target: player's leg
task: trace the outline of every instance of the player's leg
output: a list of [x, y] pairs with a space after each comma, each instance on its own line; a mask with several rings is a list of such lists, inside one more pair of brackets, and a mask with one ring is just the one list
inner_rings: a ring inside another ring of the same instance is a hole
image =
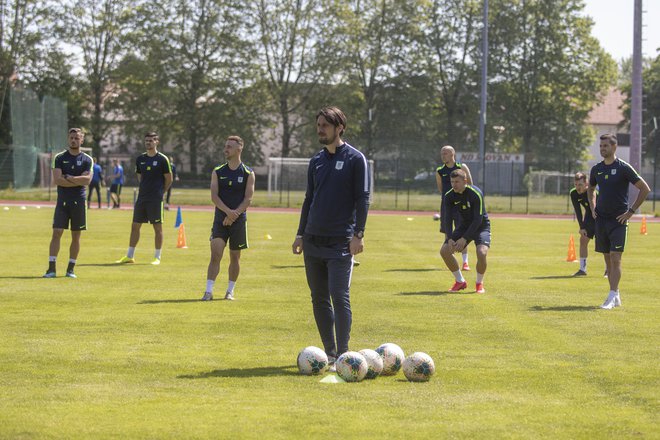
[[234, 288], [240, 273], [240, 262], [241, 250], [230, 249], [230, 261], [228, 269], [228, 285], [225, 296], [225, 299], [230, 300], [234, 300]]
[[480, 244], [476, 246], [477, 256], [478, 263], [477, 261], [476, 287], [475, 289], [477, 293], [485, 293], [484, 282], [484, 278], [487, 267], [487, 255], [489, 248], [485, 244]]
[[90, 206], [90, 204], [92, 196], [92, 191], [94, 186], [91, 182], [88, 186], [87, 203], [88, 209]]
[[49, 246], [49, 263], [48, 268], [44, 277], [47, 278], [54, 278], [56, 274], [56, 260], [60, 249], [61, 239], [64, 229], [53, 227], [52, 232], [51, 240]]
[[164, 237], [162, 223], [154, 223], [152, 224], [154, 231], [155, 235], [154, 242], [155, 247], [154, 256], [154, 260], [150, 263], [153, 265], [158, 265], [160, 262], [162, 250], [162, 246], [164, 241]]
[[[469, 271], [471, 270], [469, 266], [468, 257], [468, 246], [465, 246], [462, 252], [462, 267], [461, 265], [463, 271]], [[462, 218], [457, 210], [452, 212], [454, 226], [454, 230], [459, 229], [462, 222]]]
[[305, 266], [305, 270], [307, 282], [310, 289], [314, 317], [325, 351], [329, 358], [330, 362], [334, 362], [337, 356], [337, 349], [335, 341], [334, 328], [335, 319], [328, 284], [328, 270], [326, 261], [322, 256], [322, 249], [310, 240], [304, 240], [303, 246], [305, 250], [303, 254]]
[[603, 250], [608, 273], [608, 279], [610, 288], [607, 299], [600, 307], [604, 309], [610, 309], [621, 305], [620, 295], [618, 290], [621, 277], [621, 259], [625, 244], [627, 233], [627, 224], [622, 225], [614, 219], [603, 220], [600, 226], [597, 220], [597, 239], [600, 232], [602, 240], [601, 247], [607, 245], [607, 249]]
[[74, 203], [74, 205], [69, 208], [71, 221], [71, 242], [69, 250], [69, 261], [66, 273], [66, 277], [75, 278], [74, 270], [80, 250], [81, 231], [86, 230], [87, 210], [84, 200], [80, 203]]
[[95, 183], [95, 187], [97, 195], [98, 205], [98, 209], [101, 209], [101, 197], [100, 186], [100, 182]]
[[120, 209], [121, 198], [121, 194], [123, 186], [122, 184], [118, 184], [117, 186], [116, 199], [116, 208]]
[[228, 287], [226, 292], [225, 299], [232, 300], [234, 299], [234, 288], [240, 272], [240, 262], [241, 250], [248, 248], [247, 223], [246, 218], [241, 216], [230, 226], [228, 227], [230, 235], [229, 243], [230, 251], [230, 263], [228, 269]]
[[610, 262], [608, 270], [609, 270], [609, 274], [608, 279], [611, 291], [619, 291], [619, 284], [622, 274], [621, 264], [622, 256], [622, 252], [610, 252], [609, 257]]
[[[348, 256], [331, 259], [327, 261], [328, 287], [332, 300], [334, 313], [337, 348], [337, 356], [338, 356], [349, 350], [350, 333], [352, 324], [352, 314], [350, 302], [350, 285], [353, 267], [352, 258], [349, 254]], [[348, 247], [346, 247], [346, 252], [348, 255]]]
[[454, 251], [450, 245], [446, 241], [440, 249], [440, 254], [444, 261], [448, 269], [451, 271], [455, 278], [455, 282], [453, 286], [448, 290], [452, 291], [457, 291], [465, 289], [468, 286], [461, 272], [459, 265], [454, 256]]
[[213, 300], [213, 288], [220, 269], [220, 265], [226, 245], [226, 240], [220, 237], [215, 237], [213, 233], [210, 242], [210, 260], [207, 269], [207, 275], [206, 288], [202, 300], [205, 301]]

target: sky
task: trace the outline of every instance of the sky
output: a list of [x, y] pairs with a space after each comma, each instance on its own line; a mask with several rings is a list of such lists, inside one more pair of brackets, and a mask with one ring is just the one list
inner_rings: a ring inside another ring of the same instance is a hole
[[[602, 47], [614, 57], [616, 61], [632, 56], [633, 40], [634, 0], [585, 0], [585, 13], [594, 19], [595, 23], [591, 34], [600, 41]], [[642, 52], [644, 57], [654, 58], [660, 54], [657, 50], [660, 46], [660, 26], [658, 26], [658, 18], [660, 18], [660, 0], [642, 0], [642, 10], [646, 11], [642, 17], [642, 39]]]

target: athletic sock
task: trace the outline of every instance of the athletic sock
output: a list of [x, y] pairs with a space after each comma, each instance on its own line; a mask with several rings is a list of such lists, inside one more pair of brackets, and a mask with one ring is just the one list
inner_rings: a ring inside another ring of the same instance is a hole
[[478, 273], [477, 271], [476, 279], [476, 283], [479, 284], [483, 283], [483, 278], [484, 280], [485, 273]]
[[56, 272], [56, 256], [49, 256], [49, 259], [48, 272]]
[[587, 262], [587, 258], [580, 258], [580, 270], [586, 272]]
[[232, 281], [230, 280], [229, 279], [228, 284], [227, 292], [232, 293], [233, 293], [234, 288], [236, 283], [236, 281]]
[[135, 249], [137, 249], [134, 247], [128, 247], [127, 256], [129, 258], [134, 258]]
[[213, 293], [214, 282], [216, 281], [212, 280], [207, 280], [206, 283], [206, 288], [205, 292]]
[[76, 259], [70, 259], [67, 268], [67, 273], [71, 273], [75, 270], [74, 269], [76, 263]]
[[463, 264], [468, 263], [468, 252], [466, 251], [465, 250], [462, 254]]
[[456, 282], [465, 282], [465, 280], [462, 275], [460, 268], [458, 271], [452, 272], [455, 277]]
[[161, 259], [161, 255], [162, 249], [156, 249], [154, 254], [154, 258], [161, 260], [159, 259]]

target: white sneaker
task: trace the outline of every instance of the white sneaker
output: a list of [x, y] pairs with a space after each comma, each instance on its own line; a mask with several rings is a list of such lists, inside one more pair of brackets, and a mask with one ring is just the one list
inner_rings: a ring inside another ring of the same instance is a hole
[[336, 364], [335, 366], [336, 358], [331, 356], [329, 357], [328, 358], [328, 370], [326, 370], [330, 373], [335, 373], [336, 371]]
[[224, 299], [227, 300], [232, 300], [233, 302], [234, 298], [233, 293], [231, 292], [226, 292]]
[[205, 301], [209, 301], [213, 300], [213, 296], [212, 292], [205, 292], [202, 299], [200, 300]]
[[614, 300], [614, 303], [615, 307], [620, 307], [622, 305], [619, 292], [618, 291]]
[[617, 293], [615, 292], [610, 292], [607, 298], [604, 303], [599, 307], [602, 309], [611, 309], [615, 307], [615, 303], [617, 295]]

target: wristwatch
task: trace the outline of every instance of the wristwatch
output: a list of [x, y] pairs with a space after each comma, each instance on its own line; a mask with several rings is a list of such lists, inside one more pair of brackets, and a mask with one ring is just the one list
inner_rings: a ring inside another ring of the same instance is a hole
[[359, 239], [363, 239], [364, 235], [364, 231], [358, 231], [354, 233], [354, 237], [357, 237]]

